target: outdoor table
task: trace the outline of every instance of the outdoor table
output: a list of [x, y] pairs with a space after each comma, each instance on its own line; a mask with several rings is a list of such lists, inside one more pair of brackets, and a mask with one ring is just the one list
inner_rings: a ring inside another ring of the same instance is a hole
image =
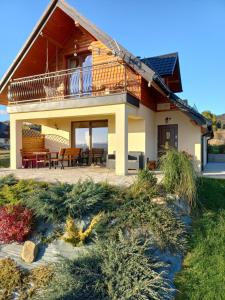
[[50, 153], [45, 151], [44, 152], [42, 151], [36, 151], [31, 153], [34, 155], [35, 155], [36, 160], [35, 158], [36, 164], [36, 168], [38, 168], [38, 156], [44, 156], [45, 155], [46, 156]]

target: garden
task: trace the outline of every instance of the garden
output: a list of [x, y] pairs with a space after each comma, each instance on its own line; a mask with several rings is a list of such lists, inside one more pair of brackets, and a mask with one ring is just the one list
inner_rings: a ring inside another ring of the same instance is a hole
[[[135, 299], [198, 299], [211, 299], [206, 292], [202, 298], [194, 297], [194, 287], [199, 281], [204, 287], [204, 281], [201, 282], [200, 274], [203, 266], [201, 255], [206, 255], [210, 247], [202, 249], [206, 244], [203, 234], [207, 234], [208, 241], [217, 245], [214, 264], [218, 267], [217, 285], [222, 284], [222, 273], [224, 264], [219, 266], [222, 259], [219, 255], [225, 238], [216, 233], [214, 226], [224, 229], [224, 206], [222, 198], [225, 191], [225, 183], [221, 184], [221, 188], [217, 195], [218, 202], [214, 201], [211, 185], [215, 187], [217, 183], [198, 179], [189, 156], [185, 153], [171, 150], [161, 159], [161, 167], [165, 175], [162, 182], [157, 182], [155, 175], [148, 170], [142, 170], [130, 187], [120, 187], [102, 183], [94, 183], [91, 179], [75, 184], [35, 182], [30, 180], [18, 180], [11, 175], [0, 179], [0, 299], [43, 299], [47, 300], [88, 299], [122, 300]], [[15, 259], [13, 256], [1, 257], [1, 250], [11, 244], [15, 248], [29, 240], [37, 246], [36, 262], [26, 264], [21, 257]], [[53, 245], [60, 245], [60, 254], [55, 260], [43, 261], [44, 253], [49, 251]], [[195, 273], [196, 283], [193, 278], [194, 268], [197, 263], [199, 273]], [[184, 258], [184, 270], [180, 270]], [[210, 225], [205, 221], [210, 217]], [[208, 256], [208, 268], [211, 262]]]

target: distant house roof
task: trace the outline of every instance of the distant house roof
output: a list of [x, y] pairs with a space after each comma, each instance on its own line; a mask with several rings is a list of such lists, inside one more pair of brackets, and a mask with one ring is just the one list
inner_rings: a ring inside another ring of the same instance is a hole
[[141, 59], [142, 61], [143, 62], [158, 74], [163, 77], [166, 76], [172, 76], [174, 72], [175, 68], [178, 58], [178, 53], [173, 53], [169, 54]]

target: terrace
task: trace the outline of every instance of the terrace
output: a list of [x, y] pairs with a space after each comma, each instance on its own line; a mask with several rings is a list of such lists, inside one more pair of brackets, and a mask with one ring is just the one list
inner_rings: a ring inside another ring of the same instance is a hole
[[140, 77], [124, 63], [114, 62], [107, 63], [82, 67], [74, 68], [41, 74], [15, 79], [10, 82], [8, 90], [8, 99], [10, 105], [15, 104], [37, 102], [52, 101], [85, 97], [91, 97], [104, 96], [112, 94], [122, 93], [126, 92], [138, 99], [140, 99], [140, 92], [141, 86], [140, 81]]

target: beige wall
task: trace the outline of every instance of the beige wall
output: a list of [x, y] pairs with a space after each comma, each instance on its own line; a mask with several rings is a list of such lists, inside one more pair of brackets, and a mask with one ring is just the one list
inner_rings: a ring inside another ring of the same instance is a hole
[[168, 124], [178, 124], [178, 148], [187, 152], [194, 156], [197, 162], [198, 169], [200, 169], [201, 163], [201, 130], [199, 126], [193, 124], [185, 114], [179, 111], [158, 112], [154, 112], [141, 104], [139, 108], [133, 106], [128, 104], [106, 105], [108, 106], [88, 107], [57, 110], [16, 113], [10, 113], [11, 129], [11, 141], [12, 145], [11, 158], [11, 165], [14, 169], [22, 164], [19, 155], [19, 150], [21, 147], [21, 136], [20, 132], [21, 126], [21, 122], [24, 121], [42, 125], [42, 132], [46, 134], [47, 140], [46, 147], [53, 151], [57, 151], [61, 147], [67, 147], [71, 145], [71, 122], [77, 121], [108, 119], [108, 152], [112, 154], [115, 150], [117, 154], [116, 171], [117, 174], [126, 174], [127, 170], [127, 151], [140, 151], [144, 153], [146, 160], [147, 156], [151, 160], [157, 160], [157, 129], [158, 125], [165, 125], [165, 118], [171, 118]]
[[[198, 126], [194, 124], [190, 120], [185, 114], [179, 111], [169, 111], [167, 112], [158, 112], [156, 115], [156, 130], [155, 134], [157, 135], [157, 126], [160, 125], [166, 125], [165, 118], [171, 118], [168, 123], [169, 124], [177, 124], [178, 126], [178, 150], [185, 151], [192, 155], [195, 158], [196, 162], [196, 166], [199, 171], [201, 170], [201, 128]], [[157, 149], [157, 142], [156, 144], [156, 151]]]

